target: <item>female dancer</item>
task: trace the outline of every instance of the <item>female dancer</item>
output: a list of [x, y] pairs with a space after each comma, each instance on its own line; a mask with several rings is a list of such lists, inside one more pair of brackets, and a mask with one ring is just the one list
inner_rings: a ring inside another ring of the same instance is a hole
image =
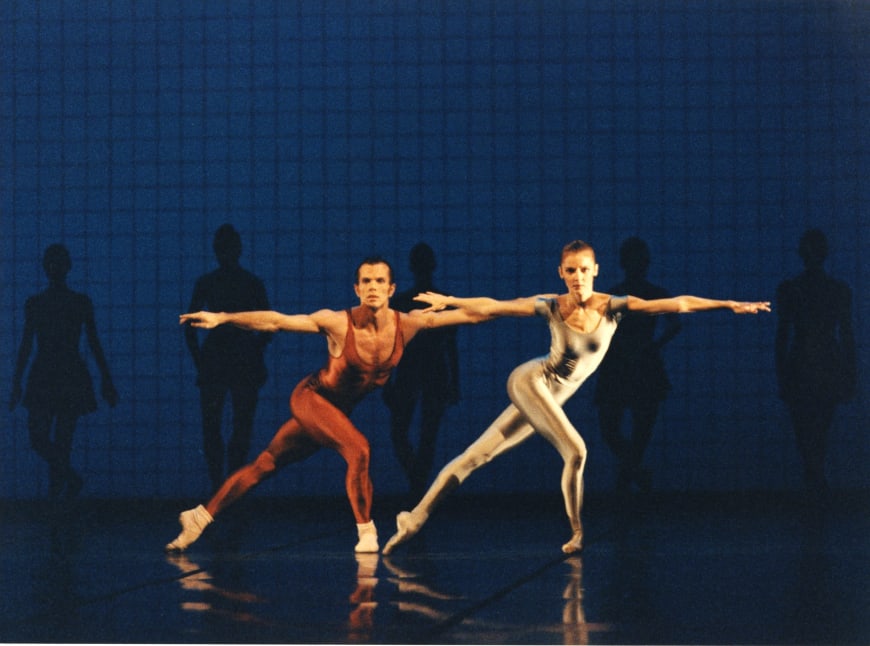
[[603, 359], [621, 316], [629, 311], [647, 314], [685, 313], [726, 308], [738, 314], [770, 312], [770, 302], [742, 302], [687, 296], [649, 300], [628, 296], [614, 296], [593, 291], [593, 284], [599, 269], [593, 247], [579, 239], [563, 247], [558, 272], [569, 292], [561, 295], [549, 294], [504, 301], [487, 298], [457, 298], [431, 293], [421, 294], [417, 299], [430, 304], [430, 311], [452, 306], [487, 319], [497, 316], [544, 316], [548, 321], [551, 333], [550, 354], [521, 364], [508, 378], [507, 389], [512, 403], [474, 443], [442, 469], [424, 496], [412, 511], [398, 513], [397, 530], [382, 551], [388, 554], [419, 531], [439, 503], [475, 470], [538, 432], [558, 450], [564, 462], [561, 480], [562, 495], [572, 532], [571, 539], [561, 547], [564, 553], [581, 551], [583, 536], [581, 517], [586, 446], [562, 408], [565, 402], [595, 370]]

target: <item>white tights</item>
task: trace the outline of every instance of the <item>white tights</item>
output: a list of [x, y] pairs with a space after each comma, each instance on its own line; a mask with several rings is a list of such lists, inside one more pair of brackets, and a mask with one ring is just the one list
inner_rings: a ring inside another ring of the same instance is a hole
[[518, 366], [511, 374], [506, 385], [512, 403], [494, 421], [479, 438], [441, 470], [428, 490], [412, 512], [419, 521], [425, 522], [443, 498], [459, 485], [475, 470], [526, 440], [536, 431], [549, 441], [559, 452], [564, 462], [561, 483], [566, 512], [573, 532], [579, 532], [582, 527], [580, 518], [583, 494], [583, 474], [587, 453], [585, 443], [561, 407], [579, 387], [577, 383], [566, 384], [547, 376], [540, 359], [535, 359]]

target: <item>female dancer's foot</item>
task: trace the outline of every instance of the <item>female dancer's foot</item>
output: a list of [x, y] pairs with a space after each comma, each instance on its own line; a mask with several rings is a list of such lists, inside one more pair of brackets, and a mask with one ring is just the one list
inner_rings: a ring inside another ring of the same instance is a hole
[[583, 549], [583, 533], [582, 529], [575, 530], [570, 541], [566, 543], [562, 546], [562, 552], [568, 554], [579, 552]]
[[407, 512], [403, 511], [398, 514], [396, 519], [398, 531], [391, 537], [385, 546], [382, 553], [386, 555], [391, 553], [396, 546], [407, 541], [417, 534], [427, 519], [413, 512]]

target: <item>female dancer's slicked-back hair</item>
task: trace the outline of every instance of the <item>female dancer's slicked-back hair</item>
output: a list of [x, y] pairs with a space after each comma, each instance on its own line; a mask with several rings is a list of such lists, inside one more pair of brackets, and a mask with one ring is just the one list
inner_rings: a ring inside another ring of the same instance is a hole
[[589, 244], [584, 241], [577, 239], [565, 245], [562, 250], [561, 257], [562, 259], [566, 254], [584, 251], [590, 251], [594, 258], [595, 254], [594, 248]]

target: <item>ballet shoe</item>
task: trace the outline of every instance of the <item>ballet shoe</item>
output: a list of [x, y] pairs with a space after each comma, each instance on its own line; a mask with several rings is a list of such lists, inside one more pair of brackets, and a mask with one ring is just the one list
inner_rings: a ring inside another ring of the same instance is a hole
[[355, 553], [378, 553], [379, 547], [376, 529], [373, 520], [363, 524], [357, 524], [358, 532], [358, 542], [355, 547]]
[[417, 534], [425, 521], [425, 519], [421, 519], [412, 512], [403, 511], [398, 514], [396, 519], [397, 525], [397, 531], [389, 540], [383, 550], [383, 554], [389, 554], [393, 551], [395, 547], [405, 542]]
[[182, 530], [176, 538], [165, 546], [165, 551], [170, 552], [179, 552], [184, 551], [187, 547], [198, 539], [207, 526], [213, 522], [213, 518], [203, 506], [199, 504], [196, 508], [184, 511], [179, 516], [179, 522], [182, 526]]
[[571, 540], [562, 546], [562, 552], [566, 554], [573, 554], [582, 551], [583, 547], [583, 533], [582, 529], [574, 530]]

